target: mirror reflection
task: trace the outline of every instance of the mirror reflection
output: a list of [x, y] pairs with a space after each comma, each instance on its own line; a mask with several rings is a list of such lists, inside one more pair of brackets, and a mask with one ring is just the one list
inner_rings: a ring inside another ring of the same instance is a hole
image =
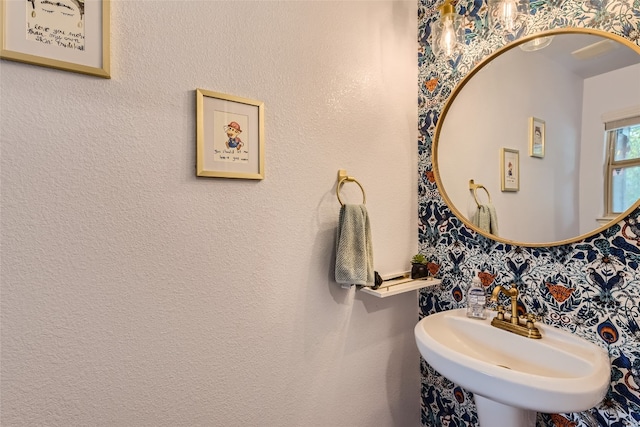
[[[536, 44], [545, 45], [548, 41], [528, 38], [502, 50], [494, 57], [480, 64], [454, 91], [441, 116], [434, 143], [434, 170], [440, 191], [452, 210], [469, 225], [481, 226], [492, 219], [497, 222], [496, 231], [486, 228], [484, 234], [498, 235], [497, 240], [536, 245], [565, 242], [596, 230], [620, 215], [620, 206], [616, 213], [605, 203], [608, 185], [606, 122], [640, 116], [640, 49], [623, 39], [606, 33], [566, 30], [555, 33], [546, 47], [537, 50]], [[626, 170], [629, 187], [640, 188], [640, 173], [634, 177], [630, 168]], [[637, 193], [628, 193], [626, 199], [637, 203]], [[630, 156], [640, 161], [640, 153], [632, 150]], [[483, 187], [473, 191], [470, 181]], [[636, 140], [636, 149], [640, 151], [640, 140]], [[479, 205], [488, 210], [478, 213]]]

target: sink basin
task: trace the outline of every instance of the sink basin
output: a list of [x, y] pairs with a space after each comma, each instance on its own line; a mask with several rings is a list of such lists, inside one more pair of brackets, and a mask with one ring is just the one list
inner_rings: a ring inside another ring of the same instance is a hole
[[[464, 308], [432, 314], [422, 319], [416, 326], [414, 331], [418, 348], [424, 359], [439, 373], [468, 391], [474, 393], [480, 424], [488, 426], [502, 425], [521, 426], [534, 425], [535, 412], [556, 413], [578, 412], [592, 408], [602, 400], [610, 383], [610, 361], [605, 350], [590, 342], [570, 333], [541, 323], [535, 323], [542, 335], [542, 339], [529, 339], [490, 325], [492, 316], [485, 320], [468, 318]], [[489, 420], [492, 414], [497, 420]]]

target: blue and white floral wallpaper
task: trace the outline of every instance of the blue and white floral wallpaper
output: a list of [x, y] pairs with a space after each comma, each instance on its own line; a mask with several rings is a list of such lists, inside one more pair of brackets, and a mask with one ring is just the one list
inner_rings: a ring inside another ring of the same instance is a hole
[[[605, 398], [597, 407], [581, 413], [561, 414], [538, 414], [537, 425], [547, 427], [640, 426], [640, 234], [640, 208], [612, 227], [583, 241], [555, 247], [520, 247], [491, 240], [470, 230], [452, 214], [439, 193], [433, 174], [431, 160], [432, 141], [440, 112], [456, 84], [483, 58], [514, 39], [544, 30], [568, 27], [593, 28], [617, 34], [640, 46], [640, 0], [532, 0], [529, 20], [521, 32], [512, 37], [505, 37], [487, 27], [487, 3], [482, 0], [458, 0], [453, 2], [458, 13], [464, 17], [467, 47], [463, 56], [455, 61], [446, 61], [434, 57], [428, 41], [430, 23], [438, 17], [439, 0], [418, 0], [419, 70], [419, 173], [419, 249], [433, 261], [429, 268], [444, 280], [439, 289], [420, 291], [420, 316], [465, 306], [464, 287], [478, 274], [489, 292], [497, 284], [515, 283], [521, 292], [521, 309], [538, 314], [545, 323], [573, 332], [607, 349], [611, 360], [611, 385]], [[423, 426], [473, 427], [479, 425], [472, 395], [440, 375], [423, 361], [421, 394]]]

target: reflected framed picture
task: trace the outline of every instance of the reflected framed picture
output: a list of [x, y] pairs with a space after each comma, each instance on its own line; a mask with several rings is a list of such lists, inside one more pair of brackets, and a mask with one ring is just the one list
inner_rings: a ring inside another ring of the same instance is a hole
[[260, 180], [264, 178], [265, 157], [264, 138], [264, 104], [258, 101], [196, 88], [197, 176], [207, 177], [256, 179]]
[[500, 153], [500, 162], [501, 184], [501, 191], [506, 192], [514, 192], [519, 191], [519, 152], [520, 151], [506, 148], [501, 148]]
[[20, 62], [91, 75], [110, 79], [110, 0], [0, 0], [0, 58]]
[[529, 156], [533, 157], [544, 158], [545, 154], [545, 121], [534, 117], [529, 117]]

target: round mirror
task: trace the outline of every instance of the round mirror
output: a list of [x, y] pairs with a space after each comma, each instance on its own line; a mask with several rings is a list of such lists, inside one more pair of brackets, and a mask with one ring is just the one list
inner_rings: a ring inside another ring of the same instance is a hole
[[[605, 211], [605, 171], [606, 147], [604, 122], [609, 117], [624, 115], [640, 116], [640, 48], [623, 38], [602, 31], [582, 29], [562, 29], [529, 36], [500, 49], [477, 65], [455, 89], [442, 111], [436, 130], [433, 146], [433, 168], [437, 184], [446, 203], [467, 226], [492, 239], [524, 246], [552, 246], [577, 241], [602, 230], [640, 204], [639, 200], [615, 218], [602, 218]], [[496, 230], [487, 226], [487, 221], [497, 225]]]

